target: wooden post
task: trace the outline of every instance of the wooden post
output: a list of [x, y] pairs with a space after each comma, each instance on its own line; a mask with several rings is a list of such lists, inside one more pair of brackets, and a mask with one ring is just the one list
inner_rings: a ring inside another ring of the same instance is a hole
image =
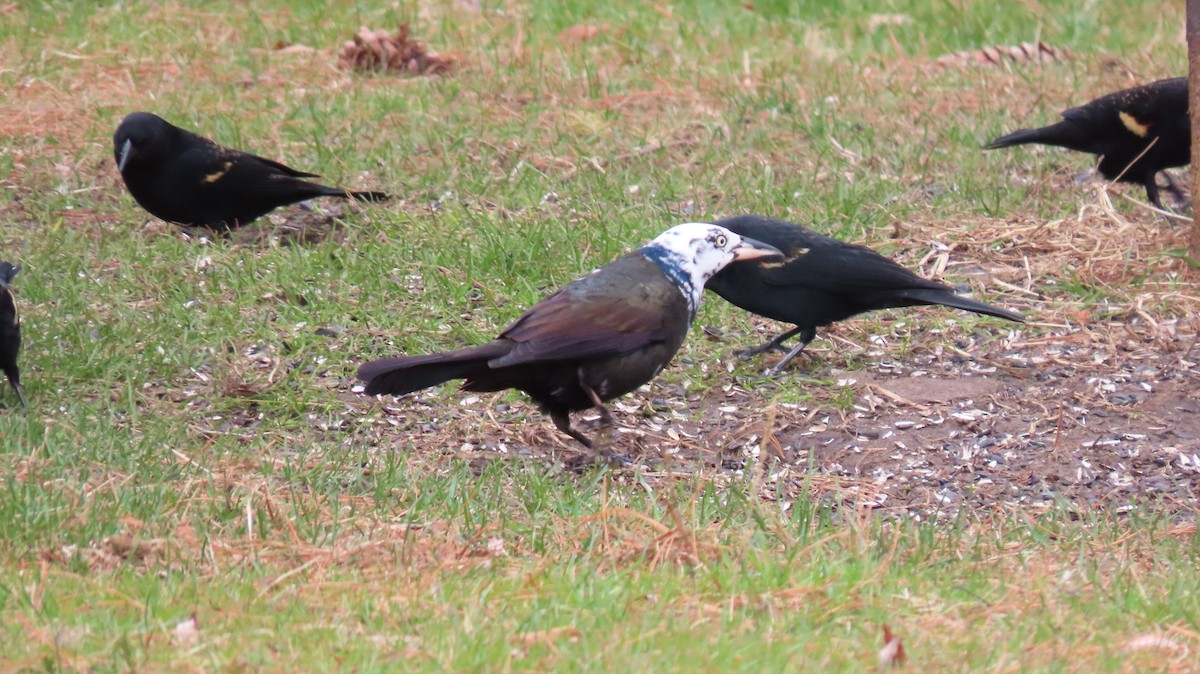
[[[1191, 135], [1193, 154], [1200, 145], [1200, 70], [1200, 0], [1186, 0], [1186, 25], [1189, 71], [1188, 79], [1189, 87], [1189, 109], [1191, 124]], [[1190, 165], [1191, 187], [1193, 206], [1192, 214], [1193, 220], [1189, 242], [1189, 257], [1195, 261], [1200, 261], [1200, 161], [1192, 161]]]

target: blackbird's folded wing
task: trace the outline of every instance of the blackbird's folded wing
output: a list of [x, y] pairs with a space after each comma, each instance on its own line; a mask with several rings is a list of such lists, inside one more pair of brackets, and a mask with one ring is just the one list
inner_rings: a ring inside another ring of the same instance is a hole
[[761, 263], [761, 277], [764, 284], [779, 287], [803, 287], [838, 294], [877, 293], [881, 291], [917, 288], [947, 290], [948, 286], [916, 275], [893, 261], [865, 247], [847, 244], [819, 248], [799, 255], [781, 264]]
[[182, 155], [184, 163], [196, 166], [210, 166], [213, 171], [236, 169], [240, 172], [253, 172], [260, 175], [279, 174], [295, 178], [316, 178], [320, 175], [297, 170], [279, 162], [248, 152], [223, 146], [206, 137], [181, 129], [184, 135], [184, 145], [186, 149]]
[[274, 206], [316, 196], [343, 194], [341, 190], [303, 181], [301, 178], [318, 176], [289, 168], [284, 164], [251, 154], [218, 147], [219, 152], [214, 154], [209, 148], [198, 148], [190, 150], [181, 157], [182, 162], [198, 167], [195, 171], [199, 176], [201, 190], [208, 186], [219, 187], [219, 198], [236, 203], [268, 203]]
[[1086, 127], [1090, 134], [1132, 133], [1148, 138], [1158, 134], [1153, 127], [1160, 121], [1187, 116], [1188, 101], [1187, 77], [1162, 80], [1116, 92], [1101, 97], [1084, 105], [1064, 110], [1061, 114], [1064, 119]]
[[320, 177], [319, 174], [301, 171], [297, 170], [277, 161], [253, 154], [239, 151], [235, 153], [241, 156], [241, 161], [248, 164], [252, 161], [266, 165], [277, 172], [293, 178], [315, 178]]

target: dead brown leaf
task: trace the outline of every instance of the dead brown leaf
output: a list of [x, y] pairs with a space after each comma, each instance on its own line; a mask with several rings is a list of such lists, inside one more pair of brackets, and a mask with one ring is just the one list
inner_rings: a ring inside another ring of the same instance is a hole
[[415, 76], [422, 75], [445, 74], [454, 68], [454, 58], [430, 53], [416, 41], [411, 39], [409, 26], [403, 23], [394, 34], [382, 29], [361, 28], [350, 41], [345, 42], [339, 54], [339, 65], [344, 68], [363, 71], [392, 72]]
[[570, 27], [562, 31], [558, 37], [559, 42], [565, 45], [576, 44], [588, 41], [608, 31], [608, 27], [603, 25], [579, 24]]
[[888, 668], [903, 665], [907, 657], [900, 638], [892, 632], [889, 626], [885, 624], [882, 626], [884, 643], [878, 654], [878, 663], [877, 670], [882, 671]]
[[1007, 45], [993, 46], [951, 53], [935, 59], [933, 64], [943, 66], [998, 66], [1015, 63], [1030, 62], [1038, 63], [1045, 62], [1064, 61], [1071, 57], [1070, 52], [1063, 48], [1054, 47], [1039, 40], [1035, 43], [1022, 43], [1018, 45]]

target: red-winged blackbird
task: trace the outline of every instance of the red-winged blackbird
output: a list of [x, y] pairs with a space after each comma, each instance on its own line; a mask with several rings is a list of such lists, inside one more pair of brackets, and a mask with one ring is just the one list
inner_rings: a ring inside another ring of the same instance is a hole
[[21, 383], [17, 360], [21, 345], [21, 331], [19, 315], [11, 288], [11, 284], [20, 268], [7, 262], [0, 262], [0, 368], [19, 397], [22, 406], [27, 406]]
[[[1100, 156], [1098, 170], [1107, 179], [1144, 185], [1150, 203], [1162, 208], [1155, 176], [1163, 169], [1187, 165], [1190, 161], [1190, 131], [1187, 78], [1179, 77], [1159, 81], [1109, 94], [1062, 113], [1063, 122], [1036, 129], [1024, 129], [996, 138], [985, 149], [994, 149], [1029, 143], [1057, 146]], [[1170, 192], [1182, 200], [1183, 195], [1169, 175], [1165, 174]]]
[[114, 158], [130, 193], [141, 206], [160, 219], [184, 225], [224, 231], [246, 224], [280, 206], [322, 196], [377, 201], [390, 198], [382, 192], [360, 192], [331, 187], [300, 179], [320, 177], [256, 155], [221, 146], [208, 139], [173, 125], [152, 113], [136, 112], [124, 118], [114, 134]]
[[787, 339], [800, 334], [800, 343], [771, 369], [777, 373], [815, 338], [817, 328], [872, 310], [923, 305], [941, 305], [1020, 322], [1024, 319], [1018, 314], [957, 295], [948, 285], [920, 277], [867, 247], [847, 243], [821, 235], [796, 224], [755, 215], [744, 215], [716, 221], [716, 225], [775, 247], [784, 253], [784, 261], [737, 262], [726, 267], [707, 282], [707, 288], [743, 310], [797, 326], [760, 347], [743, 353], [746, 357], [779, 347]]
[[705, 281], [734, 259], [778, 257], [780, 251], [713, 225], [690, 223], [673, 227], [643, 247], [567, 285], [529, 309], [492, 342], [453, 351], [420, 356], [404, 356], [368, 362], [359, 368], [358, 377], [367, 382], [366, 394], [404, 394], [454, 379], [464, 379], [463, 391], [495, 391], [512, 388], [524, 391], [549, 415], [557, 428], [593, 451], [593, 442], [570, 425], [570, 412], [596, 407], [601, 413], [602, 438], [600, 451], [606, 455], [612, 419], [603, 402], [627, 393], [652, 379], [668, 364], [684, 340], [704, 290]]

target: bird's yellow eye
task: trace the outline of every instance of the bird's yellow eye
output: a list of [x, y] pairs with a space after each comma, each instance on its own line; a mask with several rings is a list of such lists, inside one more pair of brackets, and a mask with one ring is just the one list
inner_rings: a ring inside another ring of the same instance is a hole
[[724, 248], [727, 244], [727, 237], [723, 235], [718, 235], [715, 240], [715, 243], [718, 248]]

